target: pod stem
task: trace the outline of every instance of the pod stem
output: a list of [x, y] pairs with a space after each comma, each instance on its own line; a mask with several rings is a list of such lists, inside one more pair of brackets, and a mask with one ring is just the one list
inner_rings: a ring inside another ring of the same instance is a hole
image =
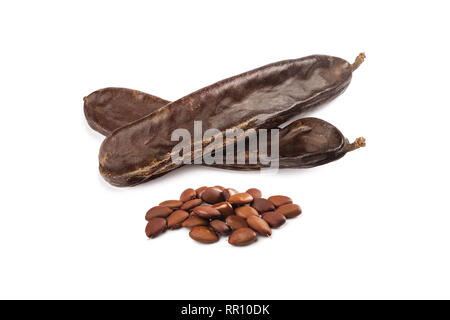
[[365, 53], [360, 53], [356, 58], [353, 64], [352, 65], [352, 71], [355, 71], [364, 61], [366, 57]]
[[364, 137], [358, 137], [353, 143], [349, 144], [347, 144], [346, 151], [349, 152], [353, 151], [362, 147], [365, 147], [366, 145], [366, 141]]

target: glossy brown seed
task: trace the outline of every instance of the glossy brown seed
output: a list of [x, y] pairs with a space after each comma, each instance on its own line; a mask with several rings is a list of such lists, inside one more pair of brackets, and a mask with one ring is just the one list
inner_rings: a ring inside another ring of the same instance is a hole
[[248, 219], [251, 216], [259, 216], [258, 211], [257, 211], [253, 208], [249, 206], [242, 206], [235, 209], [235, 211], [236, 215], [244, 219]]
[[246, 193], [239, 193], [232, 195], [228, 200], [231, 204], [235, 204], [239, 205], [251, 203], [253, 201], [253, 197], [250, 194]]
[[194, 189], [190, 188], [184, 190], [180, 196], [180, 201], [184, 202], [183, 203], [196, 198], [196, 191]]
[[251, 206], [256, 209], [259, 213], [263, 213], [268, 211], [272, 211], [275, 210], [275, 205], [274, 207], [273, 203], [266, 199], [262, 198], [257, 198], [252, 202]]
[[263, 197], [262, 196], [262, 192], [259, 189], [255, 188], [251, 188], [247, 190], [246, 193], [250, 194], [254, 199], [259, 198]]
[[202, 202], [202, 200], [200, 199], [193, 199], [183, 203], [183, 205], [179, 208], [187, 211], [192, 209], [197, 206], [199, 206]]
[[229, 243], [236, 246], [243, 246], [248, 245], [252, 243], [256, 240], [256, 235], [255, 231], [249, 228], [241, 228], [236, 230], [230, 235], [230, 236], [228, 240]]
[[153, 207], [147, 211], [145, 218], [147, 221], [152, 218], [160, 217], [165, 218], [169, 216], [173, 211], [171, 208], [164, 206], [157, 206]]
[[193, 210], [193, 214], [203, 218], [209, 219], [212, 218], [219, 217], [221, 214], [218, 210], [210, 206], [205, 206], [207, 205], [203, 206], [199, 206], [194, 208]]
[[209, 221], [208, 220], [195, 215], [191, 216], [182, 222], [182, 227], [188, 228], [191, 228], [197, 226], [207, 226], [209, 225]]
[[234, 210], [232, 206], [229, 202], [225, 201], [213, 205], [212, 207], [218, 210], [222, 215], [222, 216], [226, 218], [227, 217], [234, 214]]
[[245, 219], [242, 218], [235, 215], [231, 215], [226, 218], [226, 222], [228, 226], [229, 226], [233, 229], [237, 229], [244, 228], [248, 227], [248, 224]]
[[189, 234], [189, 235], [192, 239], [202, 243], [212, 243], [216, 242], [220, 239], [219, 238], [215, 231], [206, 226], [197, 226], [193, 227]]
[[168, 207], [172, 209], [177, 209], [181, 207], [183, 203], [184, 202], [177, 200], [168, 200], [164, 201], [159, 204], [160, 206], [164, 206]]
[[201, 187], [200, 187], [195, 190], [196, 192], [197, 198], [201, 198], [201, 194], [204, 193], [202, 192], [208, 188], [207, 186], [203, 186]]
[[230, 197], [231, 196], [235, 194], [240, 193], [238, 191], [232, 188], [227, 188], [223, 190], [223, 195], [225, 200], [228, 200]]
[[216, 187], [211, 187], [206, 189], [202, 192], [201, 197], [203, 200], [204, 201], [210, 204], [213, 204], [221, 202], [225, 200], [221, 189]]
[[259, 233], [264, 236], [270, 236], [272, 233], [270, 227], [266, 221], [262, 219], [258, 216], [250, 216], [247, 220], [248, 225], [253, 229]]
[[219, 189], [222, 191], [226, 190], [225, 189], [223, 186], [217, 185], [213, 187]]
[[290, 204], [292, 203], [292, 199], [290, 197], [279, 195], [275, 195], [277, 196], [272, 196], [268, 198], [269, 201], [273, 203], [275, 207], [279, 207], [286, 204]]
[[167, 227], [166, 220], [165, 218], [155, 217], [157, 218], [151, 218], [147, 224], [145, 230], [147, 237], [152, 238], [156, 237], [157, 236], [163, 232], [166, 228]]
[[272, 228], [277, 228], [284, 224], [286, 221], [286, 217], [278, 212], [270, 211], [269, 211], [262, 214], [262, 219], [266, 221]]
[[167, 225], [169, 229], [176, 229], [181, 227], [182, 222], [186, 220], [189, 216], [189, 214], [187, 211], [181, 210], [177, 210], [172, 213], [171, 213], [167, 219]]
[[231, 229], [226, 223], [220, 220], [216, 219], [217, 220], [212, 220], [210, 223], [210, 225], [214, 231], [215, 231], [219, 234], [224, 235], [226, 235], [230, 233]]
[[283, 215], [287, 218], [293, 218], [301, 214], [303, 212], [302, 211], [299, 205], [295, 204], [285, 204], [287, 205], [283, 205], [277, 208], [276, 212]]

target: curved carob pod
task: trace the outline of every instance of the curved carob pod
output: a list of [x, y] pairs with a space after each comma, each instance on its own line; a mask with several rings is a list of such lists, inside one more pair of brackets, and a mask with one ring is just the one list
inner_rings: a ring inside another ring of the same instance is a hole
[[[323, 120], [317, 118], [309, 117], [297, 120], [293, 122], [279, 131], [279, 168], [307, 168], [319, 166], [342, 158], [346, 153], [365, 146], [365, 138], [359, 137], [352, 143], [333, 125]], [[271, 166], [258, 159], [256, 164], [250, 163], [248, 150], [246, 150], [245, 157], [245, 164], [215, 164], [211, 166], [227, 169], [236, 170], [257, 170]], [[271, 142], [269, 139], [267, 149], [271, 150]]]
[[91, 128], [100, 133], [107, 136], [113, 131], [141, 118], [146, 116], [171, 102], [160, 98], [140, 91], [123, 88], [105, 88], [96, 91], [84, 98], [84, 111], [87, 121]]
[[352, 71], [360, 64], [364, 57], [360, 55], [353, 65], [340, 58], [316, 55], [299, 59], [283, 61], [265, 66], [219, 82], [195, 92], [113, 132], [103, 143], [99, 153], [100, 172], [107, 181], [116, 186], [132, 186], [164, 174], [182, 165], [171, 161], [172, 149], [178, 143], [171, 140], [171, 135], [174, 130], [182, 128], [186, 129], [193, 135], [193, 121], [202, 120], [204, 129], [215, 128], [224, 131], [231, 128], [248, 129], [275, 128], [292, 116], [300, 113], [314, 106], [334, 98], [345, 90], [351, 79]]

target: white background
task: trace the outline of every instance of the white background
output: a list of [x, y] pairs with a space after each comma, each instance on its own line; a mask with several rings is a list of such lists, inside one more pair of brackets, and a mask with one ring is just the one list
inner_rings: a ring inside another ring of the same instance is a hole
[[[445, 1], [381, 1], [366, 3], [359, 1], [272, 1], [159, 1], [5, 1], [0, 4], [1, 177], [0, 216], [0, 298], [270, 299], [333, 298], [450, 298], [449, 143], [449, 9]], [[201, 168], [184, 168], [140, 187], [120, 189], [110, 186], [99, 176], [97, 156], [102, 137], [85, 123], [82, 98], [100, 87], [117, 86], [139, 89], [172, 100], [222, 79], [275, 61], [317, 53], [338, 56], [351, 61], [363, 50], [368, 59], [355, 73], [350, 87], [342, 96], [313, 114], [333, 123], [351, 140], [361, 135], [367, 138], [367, 147], [325, 166], [304, 170], [284, 170], [275, 176]], [[187, 230], [168, 232], [154, 240], [146, 240], [144, 215], [148, 208], [166, 199], [177, 198], [184, 188], [218, 184], [243, 190], [258, 186], [266, 196], [286, 193], [302, 206], [304, 214], [273, 233], [272, 239], [261, 239], [254, 245], [244, 248], [231, 247], [225, 239], [213, 245], [201, 245], [189, 239]]]

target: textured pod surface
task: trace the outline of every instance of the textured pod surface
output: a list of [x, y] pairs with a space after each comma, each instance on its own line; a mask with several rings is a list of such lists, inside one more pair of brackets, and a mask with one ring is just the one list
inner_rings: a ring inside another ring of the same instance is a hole
[[272, 233], [270, 227], [266, 221], [262, 219], [258, 216], [250, 216], [247, 220], [249, 227], [264, 236], [270, 236]]
[[239, 128], [244, 130], [256, 128], [275, 128], [292, 116], [339, 95], [350, 83], [352, 72], [352, 65], [340, 58], [316, 55], [299, 59], [283, 61], [265, 66], [219, 82], [199, 90], [164, 107], [151, 114], [113, 132], [103, 143], [99, 154], [100, 172], [107, 181], [116, 186], [126, 186], [135, 185], [159, 176], [182, 165], [171, 162], [172, 149], [179, 142], [171, 140], [171, 134], [175, 129], [184, 128], [193, 136], [193, 120], [203, 120], [203, 129], [215, 128], [223, 132], [230, 128]]
[[230, 235], [229, 240], [228, 240], [230, 244], [237, 246], [245, 246], [250, 244], [256, 241], [256, 235], [255, 231], [249, 228], [241, 228], [236, 230]]
[[145, 230], [147, 237], [152, 238], [156, 237], [157, 236], [166, 230], [167, 226], [166, 219], [162, 218], [151, 218], [147, 224]]
[[219, 239], [215, 231], [206, 226], [195, 226], [197, 227], [193, 227], [189, 234], [189, 235], [192, 239], [202, 243], [213, 243], [218, 241]]
[[105, 135], [109, 135], [113, 131], [130, 123], [150, 114], [169, 103], [168, 101], [140, 91], [122, 88], [106, 88], [94, 92], [84, 98], [84, 113], [89, 125], [95, 130]]

